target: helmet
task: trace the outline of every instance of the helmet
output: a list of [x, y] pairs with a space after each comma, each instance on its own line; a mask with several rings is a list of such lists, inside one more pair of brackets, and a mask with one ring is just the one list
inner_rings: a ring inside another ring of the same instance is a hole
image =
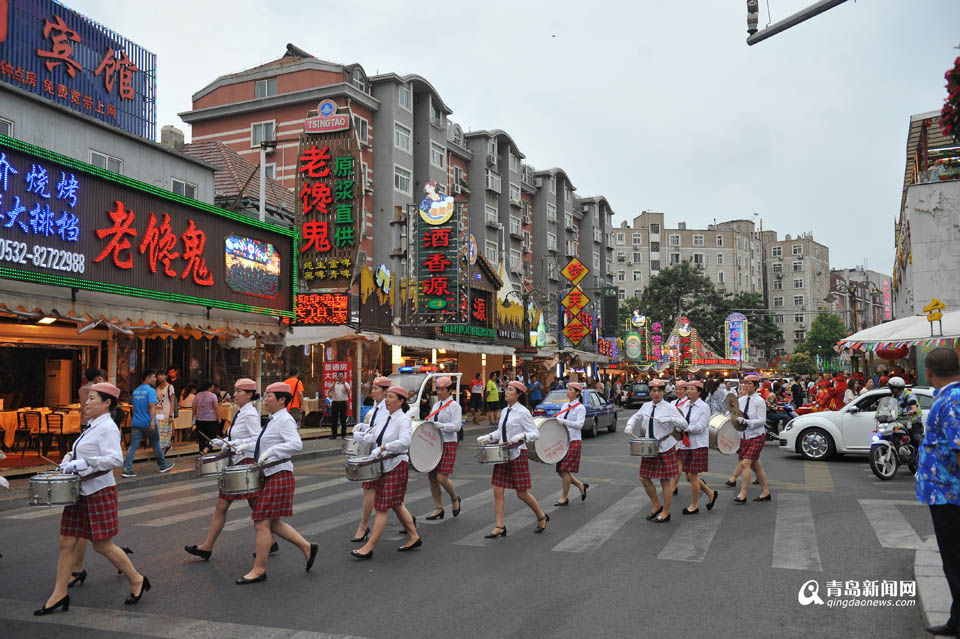
[[887, 385], [892, 388], [905, 388], [905, 383], [903, 378], [896, 376], [888, 379]]

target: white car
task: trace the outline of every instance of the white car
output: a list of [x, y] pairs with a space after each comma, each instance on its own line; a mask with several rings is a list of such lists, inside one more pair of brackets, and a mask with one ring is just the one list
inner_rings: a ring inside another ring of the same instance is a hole
[[[827, 460], [835, 454], [869, 454], [875, 427], [874, 413], [879, 399], [891, 395], [888, 387], [870, 391], [856, 398], [839, 410], [818, 412], [800, 416], [787, 423], [779, 435], [780, 449], [785, 452], [798, 453], [811, 460]], [[928, 387], [910, 388], [916, 398], [923, 418], [933, 403], [933, 390]]]

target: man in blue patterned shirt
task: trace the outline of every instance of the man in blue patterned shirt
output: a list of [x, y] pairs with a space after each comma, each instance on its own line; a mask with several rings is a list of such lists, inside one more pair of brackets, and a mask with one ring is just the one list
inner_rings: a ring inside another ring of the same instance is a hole
[[946, 624], [926, 628], [930, 632], [937, 635], [960, 636], [960, 523], [960, 360], [954, 350], [946, 348], [935, 348], [925, 358], [926, 377], [935, 389], [935, 401], [927, 416], [926, 431], [919, 452], [916, 480], [916, 491], [919, 501], [929, 506], [945, 575], [952, 595], [951, 615]]

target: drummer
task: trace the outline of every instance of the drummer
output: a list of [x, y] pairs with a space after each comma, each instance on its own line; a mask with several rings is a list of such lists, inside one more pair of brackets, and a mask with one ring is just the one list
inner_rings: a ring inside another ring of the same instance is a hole
[[458, 447], [458, 434], [462, 427], [462, 408], [452, 395], [454, 388], [452, 379], [448, 375], [436, 378], [435, 385], [438, 399], [426, 419], [433, 422], [442, 433], [443, 451], [441, 459], [437, 467], [427, 474], [434, 503], [434, 512], [426, 518], [430, 520], [444, 519], [441, 488], [450, 496], [453, 516], [457, 517], [460, 513], [461, 499], [457, 496], [456, 489], [450, 477], [453, 473]]
[[266, 566], [273, 536], [278, 536], [295, 545], [305, 554], [307, 572], [313, 567], [319, 545], [310, 543], [288, 523], [282, 522], [280, 518], [292, 516], [295, 485], [291, 456], [302, 449], [302, 443], [295, 421], [286, 409], [292, 398], [291, 388], [287, 383], [279, 382], [268, 385], [263, 398], [263, 406], [270, 415], [270, 420], [257, 436], [229, 442], [242, 458], [251, 457], [263, 468], [264, 482], [256, 501], [256, 506], [252, 514], [256, 533], [256, 552], [254, 566], [245, 574], [234, 581], [238, 586], [267, 580]]
[[356, 559], [371, 559], [377, 542], [385, 530], [388, 511], [392, 509], [409, 536], [409, 542], [398, 547], [398, 551], [409, 551], [422, 546], [422, 540], [417, 531], [412, 517], [404, 504], [409, 468], [408, 453], [412, 432], [407, 403], [408, 391], [400, 386], [392, 386], [387, 389], [385, 403], [388, 415], [377, 426], [360, 435], [362, 442], [376, 445], [370, 457], [380, 457], [386, 454], [394, 455], [381, 461], [383, 474], [373, 482], [375, 487], [375, 498], [374, 507], [376, 511], [372, 532], [364, 545], [350, 552]]
[[69, 610], [70, 600], [67, 590], [72, 568], [75, 564], [78, 541], [82, 538], [91, 540], [95, 551], [107, 558], [127, 579], [131, 591], [124, 603], [130, 605], [138, 603], [144, 593], [152, 588], [149, 580], [137, 571], [124, 551], [112, 542], [118, 531], [118, 494], [113, 469], [123, 466], [120, 432], [110, 413], [117, 406], [120, 389], [110, 383], [98, 383], [90, 387], [84, 407], [88, 420], [88, 428], [76, 441], [60, 465], [61, 473], [77, 473], [81, 477], [79, 501], [64, 508], [61, 521], [56, 583], [53, 591], [43, 607], [34, 611], [34, 615], [45, 615], [62, 608], [65, 613]]
[[[242, 441], [258, 437], [262, 429], [260, 417], [254, 403], [259, 399], [256, 382], [248, 378], [240, 378], [235, 383], [234, 401], [239, 408], [226, 435], [226, 440], [215, 438], [210, 441], [210, 446], [217, 447], [229, 446], [230, 441]], [[227, 512], [232, 502], [241, 499], [247, 499], [250, 508], [255, 510], [258, 491], [240, 494], [226, 494], [220, 491], [206, 539], [201, 545], [184, 546], [184, 550], [188, 553], [209, 561], [214, 544], [224, 525]], [[230, 456], [230, 465], [254, 464], [252, 457], [234, 452], [231, 456], [227, 451], [221, 454]], [[271, 553], [278, 551], [277, 543], [275, 540], [270, 549]], [[210, 451], [205, 449], [204, 454]]]
[[709, 498], [706, 510], [713, 510], [718, 492], [710, 489], [698, 474], [708, 472], [709, 432], [710, 407], [702, 399], [703, 382], [699, 380], [686, 383], [687, 403], [682, 411], [687, 425], [683, 427], [684, 439], [679, 443], [678, 458], [680, 467], [691, 487], [691, 505], [681, 512], [685, 515], [697, 514], [699, 510], [699, 496], [702, 489]]
[[[675, 406], [663, 400], [665, 383], [660, 379], [652, 379], [649, 385], [651, 401], [646, 403], [629, 419], [625, 429], [625, 434], [632, 435], [636, 426], [639, 437], [654, 438], [658, 440], [658, 455], [654, 457], [644, 457], [639, 470], [640, 480], [652, 504], [652, 510], [647, 516], [648, 520], [660, 523], [669, 521], [673, 491], [679, 474], [677, 463], [676, 440], [672, 435], [674, 429], [686, 426], [686, 422]], [[661, 505], [653, 479], [660, 479], [663, 490], [663, 501]]]
[[737, 418], [738, 423], [747, 427], [740, 434], [741, 441], [738, 453], [738, 470], [742, 477], [740, 491], [733, 501], [738, 504], [745, 504], [747, 500], [747, 492], [751, 479], [751, 470], [755, 473], [760, 484], [761, 494], [753, 500], [758, 502], [771, 501], [771, 496], [767, 482], [767, 478], [759, 458], [765, 443], [766, 406], [764, 401], [757, 392], [759, 381], [758, 375], [747, 375], [739, 387], [745, 392], [738, 400], [742, 417]]
[[562, 482], [562, 496], [553, 506], [569, 506], [568, 492], [572, 482], [580, 492], [582, 501], [586, 499], [589, 484], [580, 481], [573, 474], [579, 472], [582, 446], [582, 430], [586, 415], [586, 410], [582, 402], [582, 385], [577, 382], [569, 382], [566, 389], [568, 401], [563, 404], [560, 410], [554, 417], [567, 429], [569, 436], [569, 445], [566, 455], [556, 466], [556, 472], [560, 475]]
[[[375, 430], [386, 420], [389, 414], [384, 400], [388, 389], [392, 382], [388, 377], [379, 376], [374, 379], [370, 393], [375, 405], [369, 413], [371, 419], [356, 424], [352, 432], [353, 440], [362, 441], [362, 434]], [[354, 543], [366, 542], [370, 535], [369, 520], [374, 508], [375, 494], [375, 481], [364, 481], [362, 484], [363, 492], [361, 520], [354, 536], [350, 541]]]
[[525, 442], [533, 442], [539, 438], [539, 432], [530, 412], [526, 407], [526, 386], [518, 381], [510, 381], [505, 390], [506, 406], [501, 415], [498, 429], [487, 435], [478, 437], [477, 441], [482, 445], [494, 443], [509, 444], [520, 444], [508, 450], [508, 462], [495, 464], [492, 479], [496, 520], [496, 525], [491, 533], [484, 536], [488, 538], [506, 537], [507, 531], [504, 522], [504, 492], [507, 488], [515, 490], [518, 498], [522, 501], [533, 511], [537, 518], [537, 524], [534, 533], [543, 533], [550, 516], [542, 511], [537, 501], [529, 491], [532, 485]]

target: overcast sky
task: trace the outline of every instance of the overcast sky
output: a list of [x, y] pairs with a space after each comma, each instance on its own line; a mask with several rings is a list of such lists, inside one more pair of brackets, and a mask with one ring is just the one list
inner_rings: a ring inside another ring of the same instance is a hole
[[[685, 220], [690, 228], [704, 228], [709, 222], [760, 215], [764, 226], [782, 235], [813, 231], [815, 239], [829, 246], [832, 267], [848, 267], [866, 262], [871, 269], [889, 272], [893, 258], [893, 227], [900, 205], [909, 115], [940, 109], [946, 93], [943, 75], [960, 51], [960, 3], [956, 0], [853, 0], [756, 46], [746, 46], [746, 3], [742, 0], [533, 1], [437, 2], [371, 0], [295, 2], [215, 1], [65, 0], [67, 4], [158, 54], [158, 127], [172, 123], [191, 133], [176, 113], [191, 109], [191, 95], [217, 77], [281, 57], [289, 41], [320, 58], [338, 63], [360, 63], [370, 75], [389, 71], [421, 74], [436, 87], [465, 130], [499, 128], [509, 132], [534, 167], [564, 167], [582, 196], [605, 195], [613, 205], [616, 225], [645, 209], [665, 212], [668, 227]], [[760, 27], [768, 23], [767, 4], [775, 22], [815, 0], [761, 0]]]

